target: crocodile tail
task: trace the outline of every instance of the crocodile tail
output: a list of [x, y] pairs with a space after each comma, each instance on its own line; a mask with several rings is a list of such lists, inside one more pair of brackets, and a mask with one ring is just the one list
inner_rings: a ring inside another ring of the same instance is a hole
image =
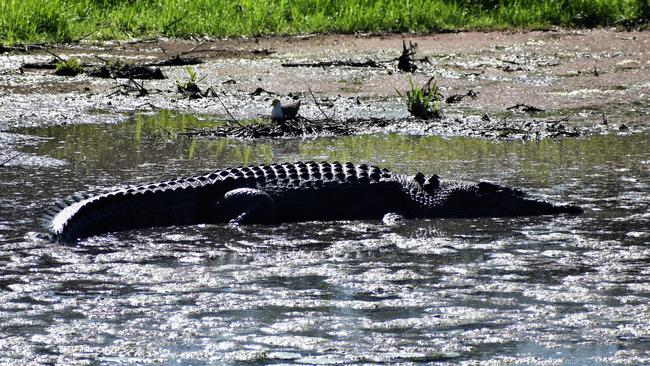
[[59, 235], [61, 230], [58, 230], [54, 222], [61, 219], [58, 215], [66, 215], [65, 211], [70, 211], [72, 207], [81, 203], [95, 196], [93, 193], [86, 192], [82, 193], [78, 193], [71, 195], [59, 200], [54, 201], [41, 218], [41, 224], [45, 229], [49, 236], [50, 240], [54, 241], [58, 240], [57, 236]]
[[110, 232], [161, 226], [184, 225], [205, 222], [209, 219], [211, 198], [215, 186], [206, 184], [186, 184], [175, 183], [125, 188], [97, 195], [72, 195], [63, 200], [57, 201], [44, 217], [44, 224], [51, 240], [68, 243], [74, 242], [78, 239]]

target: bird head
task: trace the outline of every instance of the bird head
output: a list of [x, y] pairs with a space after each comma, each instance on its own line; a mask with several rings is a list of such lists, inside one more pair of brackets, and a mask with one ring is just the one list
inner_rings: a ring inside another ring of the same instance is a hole
[[280, 100], [276, 99], [275, 98], [272, 102], [272, 104], [271, 119], [277, 121], [283, 121], [285, 118], [282, 106]]

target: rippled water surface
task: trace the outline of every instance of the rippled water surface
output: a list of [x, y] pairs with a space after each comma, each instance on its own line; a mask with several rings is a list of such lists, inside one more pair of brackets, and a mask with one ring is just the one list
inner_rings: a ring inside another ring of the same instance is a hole
[[[206, 123], [163, 114], [163, 118], [137, 117], [127, 123], [104, 126], [62, 126], [13, 132], [46, 137], [22, 148], [21, 163], [0, 168], [0, 363], [125, 364], [266, 364], [273, 363], [316, 364], [348, 363], [500, 364], [601, 365], [650, 363], [650, 212], [649, 205], [650, 152], [648, 135], [594, 137], [580, 140], [500, 143], [464, 138], [369, 136], [330, 139], [247, 142], [231, 140], [193, 140], [173, 136], [178, 126]], [[71, 247], [41, 240], [38, 218], [53, 198], [83, 190], [188, 175], [227, 166], [265, 162], [324, 159], [373, 163], [406, 173], [422, 172], [473, 180], [486, 179], [520, 187], [537, 196], [580, 204], [587, 211], [581, 216], [459, 220], [414, 220], [396, 228], [372, 221], [234, 227], [211, 225], [144, 230], [94, 237]]]

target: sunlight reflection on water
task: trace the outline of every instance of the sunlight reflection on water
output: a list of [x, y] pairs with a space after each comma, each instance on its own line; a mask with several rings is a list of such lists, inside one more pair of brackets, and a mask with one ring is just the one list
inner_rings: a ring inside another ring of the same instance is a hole
[[[62, 126], [22, 131], [51, 138], [23, 149], [27, 153], [59, 159], [68, 165], [23, 166], [2, 171], [0, 203], [0, 289], [0, 362], [50, 363], [234, 363], [452, 363], [478, 361], [498, 363], [573, 364], [649, 363], [650, 279], [648, 239], [650, 158], [647, 135], [606, 136], [577, 140], [499, 143], [466, 138], [365, 136], [330, 139], [249, 142], [173, 139], [163, 129], [174, 132], [174, 116], [160, 122], [138, 116], [134, 122], [108, 126]], [[114, 234], [89, 239], [74, 247], [39, 240], [37, 217], [52, 198], [87, 189], [175, 177], [226, 166], [272, 161], [324, 158], [370, 162], [409, 174], [419, 170], [450, 177], [493, 180], [520, 187], [551, 200], [576, 202], [587, 209], [583, 216], [455, 220], [415, 220], [391, 228], [378, 222], [303, 223], [235, 228], [215, 225], [164, 228]]]

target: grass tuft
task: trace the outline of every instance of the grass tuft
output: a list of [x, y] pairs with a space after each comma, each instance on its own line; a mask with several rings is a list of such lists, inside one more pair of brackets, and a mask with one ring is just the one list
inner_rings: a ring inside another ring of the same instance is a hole
[[443, 115], [440, 103], [442, 96], [438, 88], [434, 79], [432, 78], [421, 87], [413, 83], [412, 78], [409, 76], [409, 82], [410, 90], [403, 93], [396, 89], [397, 94], [404, 99], [407, 109], [412, 116], [424, 119], [439, 119], [443, 117]]
[[83, 69], [78, 59], [73, 58], [61, 61], [56, 64], [56, 68], [54, 74], [60, 76], [75, 76], [83, 72]]
[[176, 79], [176, 83], [177, 89], [179, 93], [191, 96], [195, 96], [202, 93], [198, 85], [197, 75], [196, 71], [192, 68], [188, 66], [186, 70], [188, 76], [186, 81], [182, 82]]

